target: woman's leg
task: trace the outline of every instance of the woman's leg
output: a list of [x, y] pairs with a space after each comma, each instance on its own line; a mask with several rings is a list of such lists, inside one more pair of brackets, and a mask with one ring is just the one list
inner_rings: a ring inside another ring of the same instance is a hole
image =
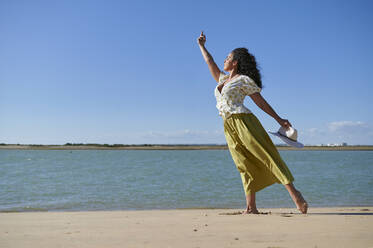
[[301, 213], [306, 214], [308, 209], [308, 205], [306, 201], [304, 199], [300, 191], [296, 190], [296, 189], [292, 183], [291, 183], [284, 185], [285, 187], [288, 191], [291, 197], [295, 204], [296, 204], [297, 208]]
[[255, 194], [255, 192], [254, 192], [246, 195], [246, 199], [247, 207], [243, 214], [259, 214], [259, 213], [256, 207]]

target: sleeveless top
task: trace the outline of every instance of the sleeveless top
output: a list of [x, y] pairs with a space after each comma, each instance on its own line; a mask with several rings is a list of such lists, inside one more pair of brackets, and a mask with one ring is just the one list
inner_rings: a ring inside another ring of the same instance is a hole
[[221, 93], [217, 88], [222, 84], [227, 80], [228, 80], [229, 76], [221, 72], [219, 78], [219, 82], [215, 89], [215, 95], [217, 102], [216, 106], [219, 111], [219, 115], [227, 119], [231, 114], [246, 113], [251, 113], [251, 111], [243, 105], [245, 96], [261, 91], [261, 87], [260, 89], [251, 78], [245, 75], [241, 75], [235, 78], [222, 87]]

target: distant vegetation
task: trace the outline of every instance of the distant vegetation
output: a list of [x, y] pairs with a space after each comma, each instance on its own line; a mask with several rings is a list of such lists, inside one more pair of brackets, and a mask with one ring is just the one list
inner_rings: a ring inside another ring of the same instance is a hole
[[[97, 149], [108, 149], [129, 150], [133, 149], [154, 150], [200, 150], [213, 149], [211, 150], [220, 149], [228, 149], [227, 144], [110, 144], [88, 143], [72, 143], [68, 142], [63, 145], [57, 145], [49, 144], [51, 145], [31, 144], [12, 144], [0, 143], [0, 149], [29, 149], [46, 150], [50, 149], [65, 150], [74, 150]], [[368, 150], [372, 151], [373, 147], [372, 145], [334, 146], [312, 146], [306, 145], [303, 149], [299, 149], [288, 146], [286, 146], [282, 145], [276, 145], [279, 150], [323, 150], [330, 151], [334, 150], [338, 151], [347, 150]]]
[[130, 145], [118, 144], [111, 144], [113, 145], [107, 144], [90, 143], [85, 144], [83, 143], [67, 143], [63, 145], [68, 146], [90, 146], [107, 147], [123, 147], [128, 146]]
[[89, 143], [67, 143], [63, 145], [66, 146], [86, 146], [105, 147], [141, 147], [164, 146], [218, 146], [227, 145], [225, 144], [182, 144], [109, 144]]
[[62, 145], [52, 144], [42, 145], [44, 144], [22, 144], [16, 143], [18, 144], [12, 144], [0, 143], [0, 146], [27, 146], [38, 147], [59, 146], [75, 146], [75, 147], [80, 146], [84, 146], [105, 147], [143, 147], [164, 146], [224, 146], [227, 144], [109, 144], [89, 143], [70, 143], [70, 142]]

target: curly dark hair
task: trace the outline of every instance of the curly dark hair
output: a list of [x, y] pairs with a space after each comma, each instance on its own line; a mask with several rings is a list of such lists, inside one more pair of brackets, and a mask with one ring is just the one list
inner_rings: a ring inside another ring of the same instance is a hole
[[237, 70], [238, 68], [238, 74], [245, 75], [251, 78], [256, 83], [258, 87], [262, 88], [262, 86], [261, 75], [257, 65], [255, 57], [250, 53], [249, 52], [247, 48], [237, 48], [232, 51], [233, 59], [234, 60], [238, 61], [238, 65]]

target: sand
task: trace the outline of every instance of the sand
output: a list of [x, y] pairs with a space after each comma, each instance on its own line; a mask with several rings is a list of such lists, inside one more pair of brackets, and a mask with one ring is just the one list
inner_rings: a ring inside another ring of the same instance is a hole
[[5, 248], [15, 247], [20, 248], [67, 247], [71, 248], [78, 247], [104, 248], [121, 247], [181, 247], [195, 248], [214, 247], [278, 247], [365, 247], [373, 247], [373, 207], [337, 207], [333, 208], [311, 208], [306, 216], [296, 213], [295, 209], [261, 209], [265, 214], [244, 216], [236, 214], [238, 210], [234, 209], [209, 209], [130, 211], [55, 212], [0, 213], [0, 247]]

